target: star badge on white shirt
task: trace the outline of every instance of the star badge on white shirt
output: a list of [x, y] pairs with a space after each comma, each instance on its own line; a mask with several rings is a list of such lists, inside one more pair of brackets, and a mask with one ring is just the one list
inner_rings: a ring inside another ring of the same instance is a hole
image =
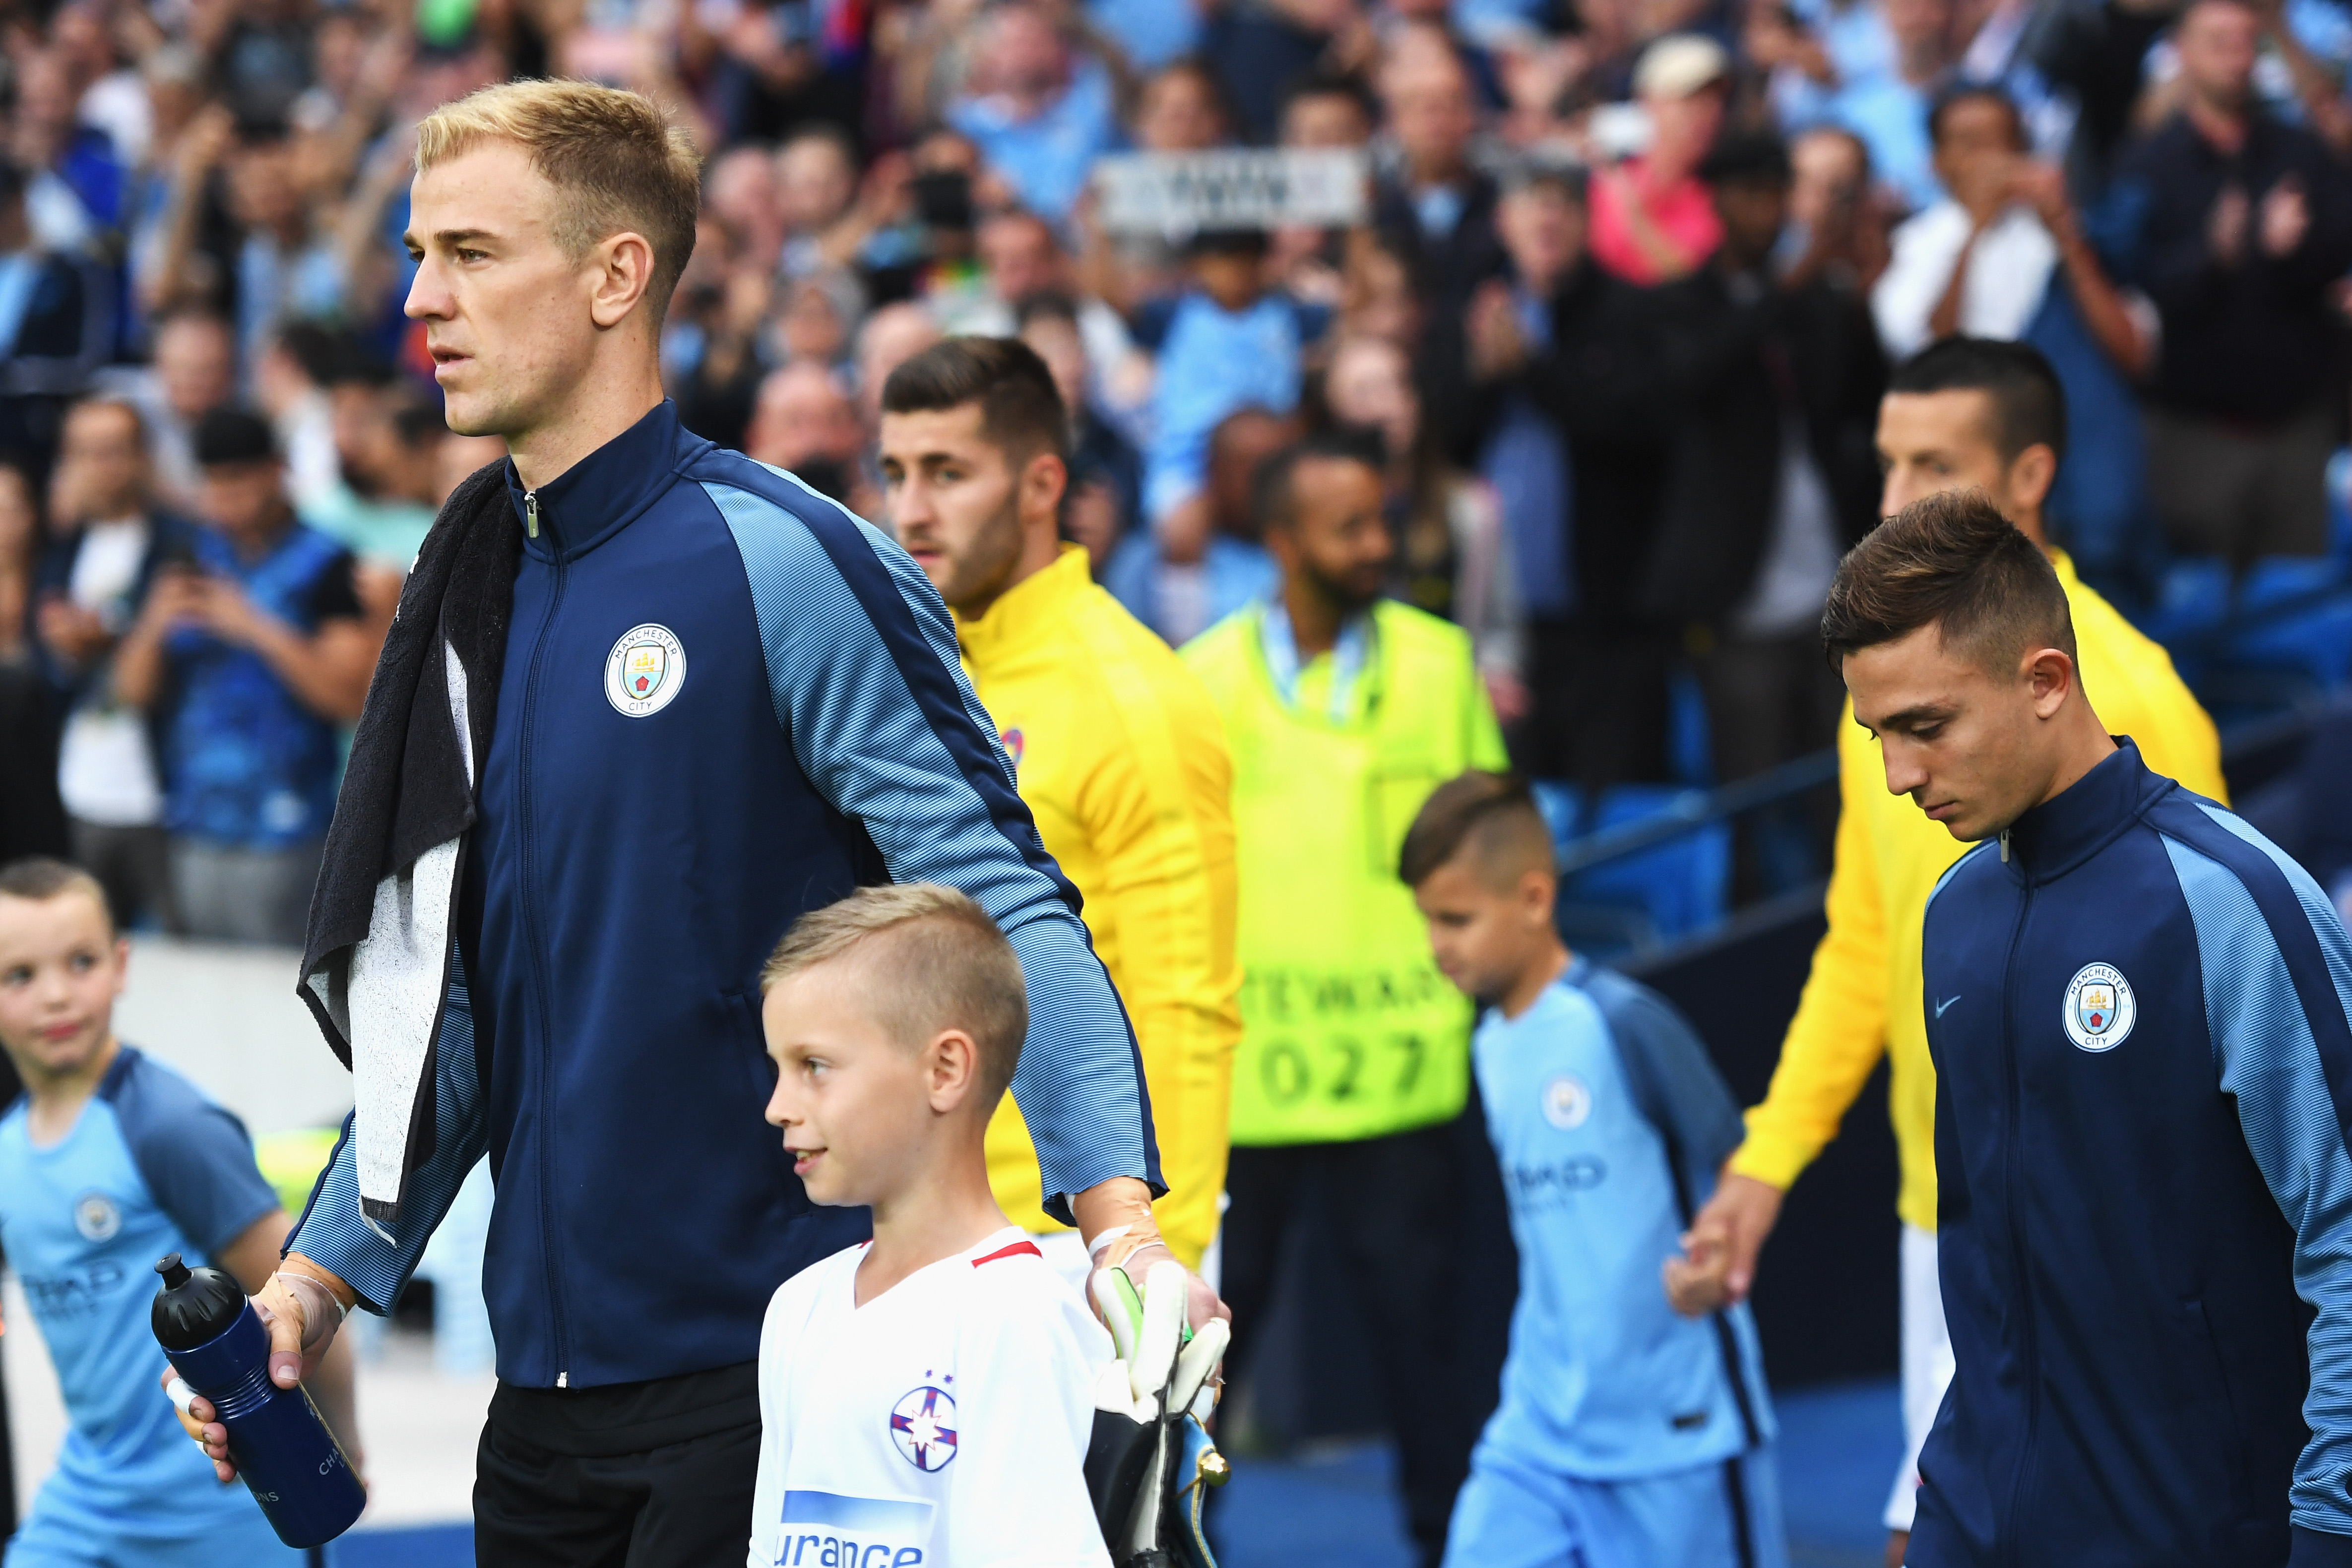
[[940, 1387], [926, 1384], [908, 1392], [898, 1400], [890, 1413], [889, 1425], [894, 1442], [902, 1455], [919, 1470], [930, 1473], [940, 1469], [952, 1460], [957, 1450], [956, 1408], [953, 1397]]

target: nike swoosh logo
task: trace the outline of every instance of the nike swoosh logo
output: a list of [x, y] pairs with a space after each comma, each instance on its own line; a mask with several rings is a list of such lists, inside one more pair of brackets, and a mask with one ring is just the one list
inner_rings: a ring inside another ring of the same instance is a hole
[[1940, 1019], [1948, 1009], [1960, 999], [1960, 996], [1957, 996], [1941, 1001], [1937, 1003], [1935, 1009], [1937, 1018]]

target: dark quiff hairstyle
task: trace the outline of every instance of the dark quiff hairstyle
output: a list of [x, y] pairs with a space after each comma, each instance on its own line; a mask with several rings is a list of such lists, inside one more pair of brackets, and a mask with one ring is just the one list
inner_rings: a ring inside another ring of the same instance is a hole
[[1492, 883], [1510, 883], [1528, 869], [1555, 870], [1556, 862], [1550, 831], [1527, 782], [1512, 775], [1470, 769], [1440, 786], [1424, 802], [1404, 837], [1400, 853], [1399, 878], [1415, 888], [1467, 849], [1484, 877]]
[[1994, 408], [1994, 445], [2004, 462], [2011, 462], [2033, 444], [2046, 445], [2063, 462], [2068, 435], [2064, 392], [2054, 371], [2042, 352], [2027, 344], [1955, 336], [1935, 343], [1895, 368], [1887, 385], [1888, 394], [1926, 394], [1958, 391], [1984, 392]]
[[978, 402], [983, 436], [1020, 464], [1043, 452], [1067, 460], [1067, 414], [1050, 371], [1036, 352], [1019, 339], [962, 336], [947, 338], [902, 362], [886, 380], [879, 404], [884, 413], [946, 412]]
[[1308, 461], [1341, 461], [1363, 464], [1378, 475], [1386, 471], [1387, 453], [1380, 431], [1370, 426], [1337, 425], [1315, 431], [1297, 443], [1266, 459], [1258, 471], [1253, 486], [1253, 516], [1261, 531], [1288, 527], [1295, 519], [1297, 505], [1296, 474], [1300, 464]]
[[2076, 645], [2067, 598], [2048, 557], [2001, 515], [1982, 490], [1942, 492], [1916, 501], [1866, 536], [1842, 560], [1828, 595], [1821, 627], [1826, 653], [1833, 669], [1854, 652], [1901, 639], [1929, 624], [1937, 626], [1940, 642], [2000, 674], [2030, 649], [2056, 647], [2074, 659]]

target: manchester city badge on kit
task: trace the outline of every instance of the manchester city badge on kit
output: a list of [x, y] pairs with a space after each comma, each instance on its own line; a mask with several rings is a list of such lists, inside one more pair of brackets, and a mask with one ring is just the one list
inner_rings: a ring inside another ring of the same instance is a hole
[[2137, 1015], [2132, 988], [2118, 969], [2106, 964], [2091, 964], [2078, 970], [2066, 989], [2062, 1023], [2073, 1043], [2085, 1051], [2105, 1052], [2122, 1043], [2132, 1029]]
[[1588, 1119], [1591, 1107], [1591, 1095], [1588, 1087], [1574, 1075], [1562, 1074], [1550, 1080], [1543, 1089], [1542, 1108], [1547, 1121], [1560, 1131], [1574, 1130]]
[[680, 640], [667, 628], [657, 623], [644, 623], [628, 630], [615, 642], [608, 656], [604, 679], [605, 693], [612, 706], [625, 716], [644, 717], [658, 712], [675, 698], [686, 677], [687, 663]]
[[956, 1409], [953, 1397], [940, 1387], [927, 1385], [909, 1391], [893, 1407], [888, 1420], [892, 1437], [901, 1454], [920, 1471], [937, 1471], [951, 1461], [957, 1452]]
[[121, 1222], [121, 1211], [114, 1200], [103, 1192], [91, 1191], [78, 1198], [74, 1206], [73, 1216], [77, 1231], [86, 1240], [92, 1243], [102, 1243], [111, 1239], [120, 1230]]

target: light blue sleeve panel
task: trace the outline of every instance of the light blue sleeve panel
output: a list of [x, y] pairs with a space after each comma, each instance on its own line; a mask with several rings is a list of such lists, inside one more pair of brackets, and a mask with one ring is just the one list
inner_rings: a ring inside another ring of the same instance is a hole
[[746, 567], [777, 711], [803, 770], [824, 799], [863, 824], [895, 882], [932, 882], [961, 889], [983, 906], [1013, 942], [1028, 981], [1030, 1028], [1012, 1088], [1035, 1145], [1048, 1213], [1069, 1221], [1068, 1197], [1115, 1176], [1138, 1177], [1162, 1193], [1139, 1053], [1125, 1013], [1079, 915], [1080, 897], [1045, 850], [989, 719], [962, 674], [948, 612], [919, 569], [893, 541], [787, 475], [730, 454], [714, 455], [697, 473], [734, 535]]
[[191, 1082], [142, 1052], [109, 1094], [121, 1134], [150, 1195], [181, 1233], [207, 1258], [215, 1258], [256, 1222], [278, 1209], [278, 1197], [257, 1168], [252, 1143], [243, 1124], [230, 1112], [208, 1100]]
[[2292, 1492], [2293, 1522], [2336, 1536], [2352, 1535], [2346, 1482], [2352, 1478], [2352, 1150], [2347, 1150], [2339, 1083], [2352, 1058], [2352, 946], [2327, 900], [2303, 869], [2231, 814], [2199, 802], [2200, 812], [2229, 835], [2197, 848], [2167, 833], [2166, 843], [2194, 924], [2202, 969], [2208, 1023], [2222, 1091], [2234, 1097], [2250, 1153], [2295, 1234], [2294, 1288], [2317, 1312], [2308, 1337], [2310, 1386], [2303, 1415], [2313, 1434], [2297, 1464]]
[[433, 1155], [411, 1173], [404, 1190], [396, 1232], [389, 1234], [362, 1213], [350, 1116], [287, 1246], [336, 1274], [356, 1291], [363, 1307], [387, 1315], [465, 1179], [488, 1148], [488, 1130], [476, 1055], [476, 1039], [462, 956], [453, 949], [452, 970], [431, 1065], [435, 1076], [436, 1140]]

